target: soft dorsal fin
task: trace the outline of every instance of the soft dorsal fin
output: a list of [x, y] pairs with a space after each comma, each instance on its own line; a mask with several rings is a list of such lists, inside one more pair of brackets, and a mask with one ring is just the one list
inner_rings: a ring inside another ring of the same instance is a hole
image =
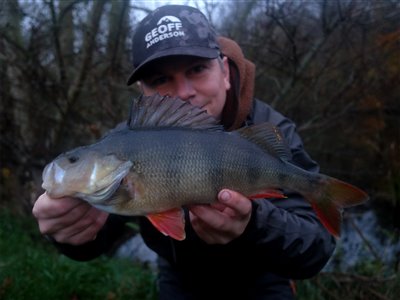
[[141, 96], [133, 100], [131, 109], [131, 113], [128, 124], [130, 128], [141, 127], [184, 127], [196, 129], [215, 130], [223, 130], [223, 128], [214, 117], [208, 114], [205, 110], [192, 105], [188, 101], [184, 101], [178, 98], [174, 98], [167, 96], [162, 96], [158, 94], [155, 94], [151, 96]]
[[256, 144], [265, 151], [275, 157], [277, 157], [283, 160], [288, 161], [292, 158], [291, 152], [281, 132], [278, 127], [271, 123], [266, 122], [259, 124], [255, 125], [238, 129], [236, 132], [240, 134], [244, 138]]

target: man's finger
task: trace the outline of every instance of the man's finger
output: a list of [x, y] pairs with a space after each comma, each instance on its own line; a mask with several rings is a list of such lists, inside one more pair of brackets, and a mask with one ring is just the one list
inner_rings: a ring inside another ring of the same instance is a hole
[[218, 195], [218, 198], [220, 202], [232, 209], [236, 212], [241, 215], [248, 215], [251, 210], [251, 203], [249, 199], [242, 195], [232, 190], [222, 189]]
[[48, 196], [47, 193], [43, 193], [38, 199], [35, 203], [32, 211], [33, 215], [37, 218], [52, 218], [61, 216], [69, 212], [82, 203], [82, 200], [77, 199], [73, 198], [67, 198], [53, 199]]

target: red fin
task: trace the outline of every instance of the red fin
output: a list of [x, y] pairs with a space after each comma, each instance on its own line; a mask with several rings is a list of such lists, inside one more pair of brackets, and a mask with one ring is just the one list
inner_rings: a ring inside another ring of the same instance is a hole
[[363, 191], [352, 185], [334, 178], [329, 177], [325, 177], [324, 184], [321, 184], [319, 190], [315, 191], [315, 194], [309, 194], [307, 198], [309, 199], [321, 222], [334, 237], [339, 237], [342, 218], [342, 208], [361, 204], [368, 200], [368, 195]]
[[292, 290], [293, 295], [296, 296], [297, 296], [297, 292], [296, 283], [294, 280], [290, 280], [290, 282], [289, 280], [290, 286]]
[[160, 213], [150, 214], [146, 216], [149, 220], [161, 233], [177, 240], [184, 240], [186, 236], [185, 233], [185, 222], [183, 210], [180, 208], [177, 208], [166, 211]]
[[336, 206], [331, 203], [328, 205], [326, 205], [322, 208], [318, 206], [314, 203], [312, 203], [312, 207], [313, 207], [318, 216], [320, 221], [325, 227], [334, 237], [338, 238], [340, 234], [340, 229], [342, 217], [341, 216], [341, 212]]
[[271, 189], [269, 190], [265, 190], [259, 193], [252, 195], [247, 198], [251, 199], [268, 198], [286, 198], [286, 196], [282, 192], [278, 190]]

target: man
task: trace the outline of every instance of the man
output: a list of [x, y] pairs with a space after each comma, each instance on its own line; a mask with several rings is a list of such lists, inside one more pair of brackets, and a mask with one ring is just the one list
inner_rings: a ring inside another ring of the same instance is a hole
[[[222, 190], [218, 195], [218, 203], [211, 205], [195, 205], [186, 209], [186, 240], [177, 241], [161, 234], [144, 218], [140, 218], [141, 233], [147, 245], [159, 254], [159, 291], [161, 299], [202, 299], [207, 298], [264, 299], [293, 299], [293, 292], [290, 286], [290, 279], [308, 278], [318, 273], [330, 258], [335, 246], [335, 241], [321, 224], [309, 204], [299, 194], [287, 194], [288, 198], [278, 200], [264, 199], [252, 201], [232, 190]], [[316, 173], [319, 167], [307, 155], [293, 123], [267, 105], [257, 100], [253, 101], [254, 65], [244, 58], [239, 46], [231, 40], [216, 36], [204, 15], [195, 8], [177, 5], [167, 5], [159, 8], [149, 14], [138, 26], [133, 39], [134, 70], [128, 80], [128, 85], [138, 81], [144, 95], [160, 94], [178, 97], [204, 109], [219, 120], [227, 130], [268, 121], [277, 125], [282, 131], [291, 149], [294, 164]], [[76, 260], [88, 260], [104, 253], [121, 234], [126, 218], [105, 213], [78, 199], [66, 198], [54, 200], [44, 193], [36, 202], [33, 212], [38, 221], [41, 232], [49, 236], [63, 253]]]

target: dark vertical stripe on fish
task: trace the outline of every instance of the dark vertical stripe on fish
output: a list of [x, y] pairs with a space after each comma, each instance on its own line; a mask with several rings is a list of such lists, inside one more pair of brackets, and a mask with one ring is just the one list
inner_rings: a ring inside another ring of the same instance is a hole
[[[182, 161], [185, 150], [183, 146], [179, 148], [172, 154], [168, 160], [168, 164], [166, 166], [166, 173], [168, 182], [170, 182], [171, 188], [170, 186], [169, 191], [168, 198], [175, 200], [177, 189], [178, 191], [182, 190], [181, 185], [185, 185], [185, 173], [183, 169], [184, 165]], [[182, 144], [182, 141], [175, 141], [179, 144]]]
[[224, 174], [226, 173], [222, 167], [222, 163], [223, 157], [220, 156], [224, 154], [220, 151], [213, 151], [208, 160], [209, 160], [209, 164], [215, 163], [213, 167], [212, 165], [211, 171], [212, 169], [211, 174], [209, 174], [210, 187], [212, 187], [215, 194], [218, 194], [222, 187], [224, 187]]
[[261, 167], [262, 165], [259, 157], [255, 156], [248, 155], [247, 157], [246, 170], [246, 179], [250, 186], [254, 186], [258, 184], [262, 175], [262, 171]]

